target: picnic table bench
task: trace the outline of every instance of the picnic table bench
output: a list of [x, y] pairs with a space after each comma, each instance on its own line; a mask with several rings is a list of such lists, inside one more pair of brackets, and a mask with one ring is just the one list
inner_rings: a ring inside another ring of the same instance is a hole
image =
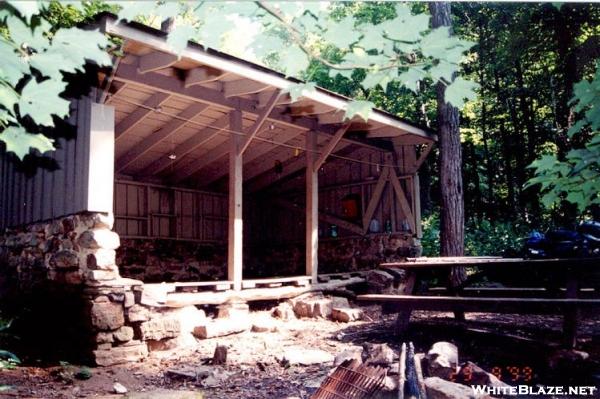
[[[405, 273], [404, 284], [399, 295], [377, 294], [358, 295], [357, 300], [380, 303], [398, 314], [396, 326], [400, 333], [406, 328], [413, 310], [423, 310], [469, 312], [530, 314], [563, 314], [563, 333], [566, 347], [574, 347], [576, 343], [578, 322], [582, 311], [600, 308], [599, 286], [597, 280], [591, 277], [600, 273], [600, 259], [596, 258], [545, 259], [535, 260], [516, 258], [484, 257], [441, 257], [439, 258], [411, 258], [403, 262], [384, 263], [380, 265], [381, 269], [397, 273], [398, 269], [403, 269]], [[512, 288], [493, 288], [469, 287], [468, 284], [450, 289], [439, 289], [431, 290], [425, 295], [416, 295], [416, 289], [420, 271], [447, 269], [458, 266], [467, 267], [477, 267], [483, 275], [503, 268], [503, 271], [522, 274], [541, 268], [562, 281], [555, 281], [552, 287]], [[431, 295], [439, 292], [443, 295]]]

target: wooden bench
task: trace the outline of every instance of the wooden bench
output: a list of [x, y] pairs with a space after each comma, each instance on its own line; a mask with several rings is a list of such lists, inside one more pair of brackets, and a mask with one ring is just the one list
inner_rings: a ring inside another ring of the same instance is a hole
[[[599, 271], [600, 259], [558, 259], [540, 260], [512, 259], [489, 257], [457, 257], [453, 258], [417, 258], [404, 262], [388, 263], [380, 265], [384, 271], [402, 269], [407, 273], [401, 295], [386, 295], [374, 294], [357, 296], [358, 300], [381, 303], [388, 310], [399, 313], [396, 326], [400, 333], [407, 327], [412, 310], [452, 311], [456, 313], [472, 312], [493, 313], [534, 314], [562, 314], [565, 345], [573, 348], [576, 344], [577, 326], [581, 310], [594, 310], [600, 308], [600, 298], [597, 297], [599, 287], [580, 289], [581, 285], [589, 274]], [[458, 266], [476, 266], [483, 270], [501, 267], [519, 274], [539, 267], [549, 271], [560, 271], [566, 281], [556, 282], [566, 288], [552, 290], [545, 288], [494, 288], [460, 287], [453, 291], [438, 289], [441, 294], [455, 294], [453, 295], [423, 296], [415, 295], [418, 270], [441, 268], [449, 269]]]

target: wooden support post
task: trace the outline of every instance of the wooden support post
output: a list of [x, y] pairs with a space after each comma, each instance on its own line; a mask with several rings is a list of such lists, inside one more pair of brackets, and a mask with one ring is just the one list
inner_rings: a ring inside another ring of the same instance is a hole
[[306, 146], [307, 150], [306, 157], [307, 166], [306, 171], [306, 275], [311, 276], [311, 280], [313, 284], [317, 284], [318, 268], [318, 179], [318, 168], [315, 168], [315, 163], [317, 144], [317, 133], [309, 130], [306, 134]]
[[[229, 167], [229, 202], [228, 225], [228, 280], [233, 283], [233, 289], [237, 291], [241, 290], [242, 286], [243, 258], [243, 232], [242, 201], [243, 163], [241, 154], [239, 154], [239, 150], [243, 137], [232, 132], [230, 136]], [[230, 127], [233, 132], [242, 132], [242, 114], [240, 110], [235, 110], [230, 113]]]
[[414, 204], [413, 213], [415, 220], [415, 227], [416, 231], [415, 232], [418, 239], [422, 238], [422, 230], [421, 213], [420, 190], [420, 184], [418, 172], [417, 171], [413, 177], [413, 200]]

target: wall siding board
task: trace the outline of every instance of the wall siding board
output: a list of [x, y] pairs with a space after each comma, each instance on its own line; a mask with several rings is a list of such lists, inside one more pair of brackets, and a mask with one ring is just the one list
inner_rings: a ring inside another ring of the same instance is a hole
[[[39, 168], [32, 177], [28, 177], [16, 168], [13, 155], [1, 150], [0, 155], [2, 170], [0, 184], [3, 188], [0, 197], [0, 228], [8, 228], [87, 211], [112, 213], [112, 173], [107, 168], [107, 159], [111, 160], [109, 164], [113, 165], [114, 147], [114, 136], [110, 128], [114, 123], [114, 112], [112, 107], [96, 104], [92, 107], [89, 98], [72, 102], [73, 111], [71, 115], [71, 121], [77, 124], [77, 138], [69, 140], [60, 139], [55, 151], [46, 153], [45, 156], [53, 159], [59, 167], [55, 170]], [[109, 145], [90, 151], [90, 146], [97, 145], [98, 141], [103, 141]], [[97, 126], [105, 126], [105, 130], [94, 131], [95, 127], [89, 124], [93, 118]], [[88, 198], [100, 199], [104, 202], [101, 206], [97, 206], [98, 201], [87, 203]], [[110, 192], [103, 190], [107, 186], [111, 187]], [[90, 142], [90, 137], [95, 137], [95, 142]]]

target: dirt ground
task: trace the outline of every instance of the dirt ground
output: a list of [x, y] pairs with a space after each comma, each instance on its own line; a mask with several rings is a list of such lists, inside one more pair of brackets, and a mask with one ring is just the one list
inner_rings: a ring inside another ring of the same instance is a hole
[[[0, 393], [0, 398], [114, 398], [129, 397], [137, 399], [154, 398], [173, 399], [196, 398], [235, 398], [239, 399], [260, 398], [308, 398], [322, 379], [332, 369], [331, 365], [287, 366], [279, 364], [275, 357], [286, 348], [293, 346], [310, 349], [320, 349], [335, 355], [352, 346], [360, 346], [366, 343], [387, 343], [396, 350], [403, 341], [413, 341], [417, 351], [425, 351], [436, 341], [445, 340], [453, 342], [460, 348], [460, 362], [470, 360], [489, 370], [495, 367], [499, 370], [508, 367], [531, 367], [535, 378], [530, 383], [581, 383], [600, 386], [600, 319], [586, 318], [581, 328], [580, 350], [588, 351], [591, 360], [582, 366], [564, 365], [549, 366], [549, 359], [556, 348], [554, 344], [560, 341], [561, 317], [549, 317], [479, 314], [468, 314], [466, 323], [455, 322], [450, 313], [428, 312], [416, 312], [411, 319], [411, 327], [404, 337], [396, 337], [392, 332], [393, 316], [381, 314], [377, 306], [365, 308], [365, 321], [346, 323], [310, 319], [279, 321], [277, 332], [254, 333], [248, 332], [219, 338], [197, 341], [196, 346], [183, 350], [151, 353], [150, 357], [142, 363], [91, 369], [91, 378], [84, 380], [73, 378], [81, 367], [70, 365], [59, 365], [41, 368], [28, 366], [0, 370], [0, 386], [9, 384], [12, 388]], [[175, 368], [194, 367], [209, 363], [217, 344], [229, 347], [226, 366], [211, 366], [227, 377], [210, 387], [202, 380], [169, 377], [167, 370]], [[113, 386], [117, 381], [130, 391], [126, 396], [114, 394]], [[268, 311], [252, 312], [253, 317], [265, 317]], [[519, 379], [511, 382], [511, 376], [502, 376], [507, 383], [518, 383]]]

